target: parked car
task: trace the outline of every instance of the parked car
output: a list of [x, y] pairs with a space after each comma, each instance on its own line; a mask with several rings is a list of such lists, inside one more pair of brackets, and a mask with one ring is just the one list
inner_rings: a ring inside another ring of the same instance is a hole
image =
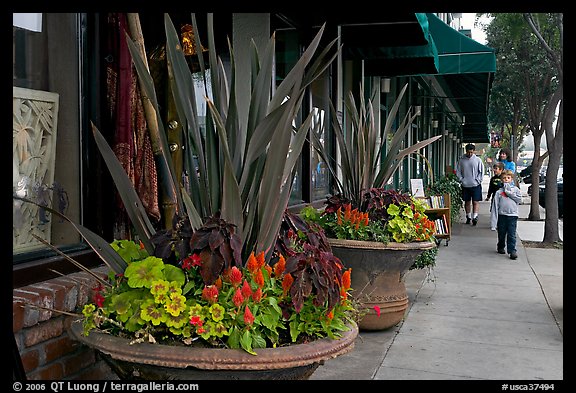
[[[558, 209], [559, 217], [563, 217], [563, 178], [559, 178], [557, 182], [557, 191], [558, 205]], [[539, 185], [539, 205], [544, 208], [546, 208], [545, 201], [545, 182], [541, 182]]]
[[[529, 165], [529, 166], [519, 172], [519, 174], [522, 179], [523, 183], [527, 184], [531, 184], [532, 165]], [[542, 166], [540, 169], [539, 176], [539, 182], [541, 182], [545, 180], [546, 170], [546, 166]]]

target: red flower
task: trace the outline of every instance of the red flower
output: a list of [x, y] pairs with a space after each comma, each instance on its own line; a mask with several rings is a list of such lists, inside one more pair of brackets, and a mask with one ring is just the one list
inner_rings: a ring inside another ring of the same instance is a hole
[[209, 286], [205, 286], [202, 292], [202, 298], [206, 300], [210, 303], [214, 303], [217, 301], [218, 297], [218, 289], [215, 285], [211, 285]]
[[259, 303], [262, 298], [263, 294], [262, 295], [262, 290], [261, 288], [257, 288], [257, 289], [252, 295], [252, 300], [253, 298], [254, 302]]
[[104, 304], [105, 299], [103, 295], [99, 292], [96, 292], [94, 296], [94, 301], [99, 308], [102, 308]]
[[237, 289], [234, 295], [232, 300], [236, 307], [240, 307], [244, 301], [244, 298], [240, 289]]
[[375, 306], [373, 307], [376, 312], [377, 316], [380, 317], [381, 313], [381, 311], [379, 306]]
[[200, 316], [196, 315], [193, 315], [190, 320], [190, 324], [198, 326], [202, 326], [203, 324], [203, 322]]
[[230, 280], [230, 281], [235, 288], [239, 286], [242, 281], [242, 274], [240, 270], [235, 266], [234, 265], [231, 269], [229, 276]]
[[186, 270], [190, 270], [193, 266], [200, 266], [201, 264], [201, 259], [199, 255], [198, 254], [194, 254], [190, 256], [189, 256], [182, 261], [182, 268]]
[[246, 298], [251, 296], [252, 294], [252, 290], [248, 282], [245, 280], [241, 291], [243, 296], [246, 297]]
[[246, 325], [252, 325], [254, 321], [254, 317], [250, 310], [248, 306], [246, 306], [245, 309], [244, 317], [244, 321]]

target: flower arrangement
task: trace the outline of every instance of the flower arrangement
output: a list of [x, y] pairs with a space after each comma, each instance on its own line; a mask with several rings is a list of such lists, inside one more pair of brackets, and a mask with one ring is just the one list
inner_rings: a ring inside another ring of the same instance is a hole
[[347, 199], [340, 196], [334, 196], [327, 199], [326, 208], [322, 211], [309, 206], [304, 207], [301, 212], [302, 216], [308, 221], [318, 223], [326, 232], [328, 236], [340, 239], [376, 241], [386, 243], [390, 241], [402, 243], [417, 241], [428, 241], [434, 238], [434, 223], [425, 215], [426, 206], [418, 199], [408, 194], [402, 194], [395, 190], [388, 190], [373, 188], [365, 193], [361, 205], [362, 210], [353, 207]]
[[[320, 29], [308, 49], [270, 97], [275, 39], [270, 40], [262, 57], [253, 49], [252, 68], [257, 85], [248, 108], [248, 132], [240, 130], [235, 93], [221, 68], [214, 47], [210, 48], [211, 98], [207, 98], [206, 130], [200, 130], [197, 112], [188, 104], [195, 101], [196, 92], [190, 83], [191, 77], [175, 28], [166, 14], [167, 51], [168, 63], [174, 75], [172, 86], [185, 133], [187, 165], [197, 162], [198, 168], [189, 167], [187, 181], [180, 183], [176, 175], [161, 121], [158, 142], [159, 183], [168, 197], [163, 227], [158, 229], [151, 223], [131, 181], [102, 134], [92, 125], [96, 144], [112, 176], [133, 226], [133, 238], [108, 242], [95, 233], [48, 207], [43, 208], [71, 222], [111, 271], [106, 281], [93, 274], [99, 283], [92, 303], [83, 307], [84, 335], [96, 329], [137, 342], [236, 348], [255, 355], [255, 349], [281, 346], [328, 337], [334, 339], [343, 331], [351, 330], [355, 308], [348, 298], [352, 275], [331, 252], [321, 232], [297, 221], [286, 212], [296, 163], [312, 120], [312, 113], [296, 131], [292, 121], [299, 111], [307, 85], [320, 76], [337, 54], [329, 54], [335, 40], [314, 57], [324, 29]], [[156, 113], [160, 113], [151, 76], [134, 42], [127, 41], [139, 77]], [[232, 62], [232, 74], [238, 78], [247, 76], [237, 74]]]
[[[228, 265], [215, 275], [213, 259], [217, 259], [214, 244], [207, 245], [200, 251], [189, 254], [174, 265], [147, 253], [143, 245], [129, 240], [116, 240], [110, 246], [128, 263], [124, 273], [111, 275], [95, 289], [92, 303], [86, 305], [83, 310], [84, 335], [88, 335], [93, 328], [122, 337], [130, 338], [134, 343], [145, 342], [232, 348], [240, 348], [254, 355], [254, 348], [276, 347], [326, 337], [339, 338], [339, 332], [350, 329], [347, 325], [352, 319], [354, 308], [349, 297], [352, 270], [343, 271], [343, 265], [330, 253], [322, 252], [306, 242], [300, 242], [302, 251], [292, 251], [287, 260], [282, 253], [276, 253], [272, 264], [266, 262], [264, 252], [252, 253], [242, 267]], [[213, 240], [219, 237], [217, 230], [211, 230]], [[198, 237], [191, 242], [198, 245]], [[321, 286], [312, 283], [324, 282]]]

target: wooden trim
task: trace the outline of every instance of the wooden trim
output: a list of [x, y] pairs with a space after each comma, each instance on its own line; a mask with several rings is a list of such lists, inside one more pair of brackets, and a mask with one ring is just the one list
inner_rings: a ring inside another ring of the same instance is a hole
[[[80, 269], [75, 266], [70, 262], [59, 256], [56, 256], [48, 258], [40, 259], [15, 265], [13, 267], [13, 289], [59, 277], [60, 275], [51, 270], [54, 270], [63, 274], [68, 274], [80, 271]], [[70, 252], [69, 256], [83, 265], [89, 268], [93, 268], [102, 265], [103, 263], [93, 250], [85, 250], [71, 253]]]

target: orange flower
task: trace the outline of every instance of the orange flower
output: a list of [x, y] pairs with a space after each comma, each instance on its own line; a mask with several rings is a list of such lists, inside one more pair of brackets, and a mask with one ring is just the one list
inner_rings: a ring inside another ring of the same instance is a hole
[[341, 216], [342, 212], [341, 211], [341, 207], [339, 207], [336, 212], [337, 219], [337, 223], [340, 227], [342, 224], [342, 220]]
[[342, 286], [344, 290], [348, 290], [350, 288], [351, 284], [351, 272], [352, 268], [350, 268], [346, 271], [345, 271], [342, 277]]
[[334, 310], [332, 309], [327, 315], [328, 320], [332, 320], [334, 316]]
[[280, 255], [278, 262], [274, 265], [274, 272], [275, 276], [279, 277], [284, 271], [286, 262], [284, 257], [282, 256], [284, 255]]
[[254, 273], [258, 268], [258, 263], [259, 263], [254, 254], [254, 252], [252, 252], [249, 257], [246, 266], [248, 270], [252, 273]]
[[286, 274], [285, 275], [282, 282], [283, 293], [285, 297], [287, 294], [294, 281], [294, 280], [290, 273]]
[[263, 274], [261, 269], [255, 273], [253, 278], [259, 288], [262, 288], [264, 285], [264, 279]]
[[271, 277], [272, 271], [273, 270], [271, 266], [267, 264], [266, 265], [265, 263], [264, 268], [267, 272], [268, 273], [268, 277]]
[[218, 277], [215, 282], [215, 286], [220, 290], [222, 287], [222, 278], [220, 277]]
[[265, 264], [265, 258], [264, 251], [261, 251], [256, 257], [258, 264], [258, 269], [261, 269]]
[[349, 221], [351, 217], [351, 204], [346, 204], [345, 207], [344, 219], [347, 221]]
[[340, 291], [340, 295], [342, 300], [346, 300], [348, 296], [348, 292], [343, 288], [345, 287], [341, 287]]

